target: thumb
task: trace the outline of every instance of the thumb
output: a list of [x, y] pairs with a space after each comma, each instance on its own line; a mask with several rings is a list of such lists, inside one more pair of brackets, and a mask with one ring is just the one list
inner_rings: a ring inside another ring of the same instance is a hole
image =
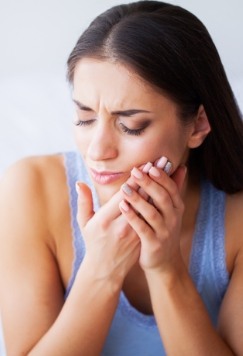
[[85, 184], [81, 182], [76, 182], [76, 190], [78, 194], [78, 199], [77, 203], [78, 207], [77, 216], [77, 220], [79, 224], [80, 228], [83, 228], [92, 217], [94, 214], [93, 205], [92, 194], [90, 188]]
[[180, 193], [182, 192], [182, 189], [184, 184], [187, 171], [187, 167], [183, 165], [180, 165], [173, 174], [172, 177], [177, 186]]

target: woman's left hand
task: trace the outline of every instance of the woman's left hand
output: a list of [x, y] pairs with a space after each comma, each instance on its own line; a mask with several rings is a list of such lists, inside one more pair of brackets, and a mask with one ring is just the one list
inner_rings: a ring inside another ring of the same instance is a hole
[[136, 168], [132, 169], [131, 175], [140, 188], [150, 197], [150, 201], [146, 201], [142, 196], [125, 183], [121, 189], [124, 195], [124, 199], [120, 204], [120, 209], [130, 225], [134, 229], [141, 241], [141, 245], [140, 264], [144, 271], [155, 270], [166, 271], [177, 261], [180, 254], [180, 235], [182, 218], [184, 210], [184, 205], [181, 196], [182, 188], [184, 184], [186, 173], [186, 167], [180, 165], [170, 178], [164, 171], [154, 167], [151, 168], [148, 174], [143, 173], [142, 171]]

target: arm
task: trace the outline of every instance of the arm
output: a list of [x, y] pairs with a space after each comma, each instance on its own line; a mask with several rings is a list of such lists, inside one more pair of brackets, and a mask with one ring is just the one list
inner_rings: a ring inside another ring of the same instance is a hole
[[[121, 204], [121, 210], [129, 223], [136, 231], [141, 240], [141, 248], [140, 263], [145, 273], [148, 283], [154, 312], [166, 351], [170, 355], [232, 355], [237, 351], [242, 350], [242, 338], [236, 336], [233, 341], [232, 337], [228, 346], [227, 342], [229, 338], [221, 336], [213, 327], [203, 303], [188, 273], [181, 256], [180, 247], [180, 227], [184, 208], [180, 196], [180, 192], [185, 174], [180, 167], [172, 180], [161, 171], [160, 176], [144, 175], [139, 179], [134, 175], [134, 180], [153, 200], [154, 206], [145, 202], [134, 190], [131, 195], [124, 195], [124, 199], [132, 206], [125, 210]], [[242, 314], [231, 313], [231, 318], [236, 317], [238, 327], [242, 330]], [[231, 305], [240, 304], [242, 309], [242, 293], [236, 297], [231, 299]], [[236, 284], [232, 287], [239, 290], [240, 280], [239, 275]], [[136, 214], [135, 210], [139, 212], [143, 218]]]
[[[80, 221], [86, 237], [88, 250], [84, 261], [78, 273], [68, 299], [64, 304], [63, 289], [54, 249], [45, 214], [48, 209], [43, 186], [44, 182], [43, 175], [33, 162], [23, 161], [14, 166], [3, 178], [0, 189], [0, 291], [2, 318], [7, 351], [9, 355], [78, 355], [83, 354], [96, 355], [100, 353], [115, 311], [123, 279], [132, 262], [137, 260], [139, 240], [134, 235], [129, 239], [124, 239], [124, 225], [121, 220], [114, 217], [116, 199], [94, 215], [92, 209], [89, 190], [82, 189], [83, 194], [79, 195], [79, 208], [83, 206], [89, 206], [89, 210], [79, 211]], [[101, 249], [109, 251], [99, 260]], [[101, 224], [105, 220], [108, 225], [102, 229]], [[120, 226], [120, 235], [115, 234]], [[94, 241], [96, 237], [98, 246]], [[107, 216], [111, 216], [109, 222]]]
[[49, 234], [43, 212], [45, 208], [45, 203], [41, 195], [42, 185], [38, 171], [31, 162], [26, 160], [18, 163], [8, 170], [1, 181], [0, 190], [0, 286], [1, 310], [7, 353], [11, 355], [26, 355], [28, 351], [50, 326], [54, 321], [63, 304], [63, 289], [55, 260], [48, 242]]
[[237, 349], [236, 345], [240, 343], [240, 339], [238, 339], [237, 344], [230, 343], [231, 349], [226, 342], [214, 328], [208, 315], [205, 307], [182, 261], [176, 266], [179, 270], [166, 274], [149, 271], [146, 275], [150, 291], [153, 308], [160, 332], [162, 338], [166, 349], [169, 355], [201, 355], [224, 356], [237, 355], [232, 351]]

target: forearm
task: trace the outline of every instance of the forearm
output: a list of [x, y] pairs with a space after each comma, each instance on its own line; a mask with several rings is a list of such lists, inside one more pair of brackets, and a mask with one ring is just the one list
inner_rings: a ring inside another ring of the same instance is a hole
[[119, 295], [119, 290], [118, 285], [109, 280], [95, 280], [87, 271], [86, 266], [82, 265], [79, 271], [71, 291], [59, 315], [53, 325], [31, 351], [28, 355], [32, 356], [41, 355], [65, 356], [86, 355], [94, 356], [100, 354], [107, 335], [117, 306]]
[[213, 327], [208, 314], [204, 305], [183, 263], [181, 263], [177, 273], [148, 272], [146, 275], [150, 291], [153, 308], [155, 316], [158, 326], [165, 348], [167, 354], [175, 356], [192, 355], [203, 356], [208, 355], [217, 356], [226, 356], [233, 355], [233, 353]]

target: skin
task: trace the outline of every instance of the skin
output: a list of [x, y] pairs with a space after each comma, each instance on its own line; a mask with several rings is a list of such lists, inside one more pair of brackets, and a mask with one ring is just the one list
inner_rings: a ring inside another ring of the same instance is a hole
[[[178, 109], [174, 103], [149, 85], [127, 68], [118, 64], [85, 59], [76, 66], [73, 96], [77, 106], [74, 122], [92, 120], [90, 124], [75, 127], [76, 143], [89, 169], [122, 172], [118, 179], [109, 184], [94, 183], [102, 206], [95, 214], [93, 209], [90, 189], [80, 181], [77, 187], [78, 197], [78, 222], [84, 238], [87, 252], [78, 272], [68, 299], [64, 304], [63, 292], [70, 278], [73, 256], [68, 195], [62, 157], [57, 155], [29, 158], [17, 163], [7, 171], [0, 184], [0, 264], [1, 308], [8, 355], [81, 355], [99, 355], [109, 329], [118, 301], [119, 293], [122, 288], [132, 304], [144, 313], [154, 313], [168, 355], [241, 355], [243, 348], [241, 336], [243, 300], [242, 274], [243, 262], [242, 237], [243, 225], [241, 217], [243, 212], [242, 193], [227, 197], [226, 210], [226, 235], [225, 239], [227, 267], [231, 276], [231, 281], [220, 311], [218, 331], [214, 330], [200, 298], [188, 274], [187, 269], [200, 194], [199, 184], [188, 176], [184, 167], [189, 150], [200, 145], [210, 130], [206, 115], [201, 106], [191, 125], [183, 128], [178, 118]], [[139, 178], [135, 167], [139, 167], [149, 161], [153, 162], [163, 155], [168, 157], [174, 166], [170, 177], [162, 171], [154, 168]], [[149, 124], [140, 135], [131, 135], [124, 131], [124, 125], [132, 130], [140, 128], [144, 121]], [[137, 113], [127, 118], [123, 112], [132, 109], [146, 110], [150, 113]], [[154, 200], [152, 205], [138, 193], [138, 187]], [[121, 186], [126, 181], [132, 189], [132, 194], [126, 194]]]
[[[121, 179], [111, 185], [101, 187], [94, 182], [102, 204], [108, 200], [112, 195], [120, 189], [121, 184], [127, 180], [133, 167], [138, 167], [147, 162], [153, 162], [162, 155], [169, 157], [175, 167], [184, 160], [184, 156], [186, 152], [188, 137], [193, 129], [192, 125], [186, 129], [180, 125], [177, 116], [177, 107], [133, 73], [120, 65], [114, 65], [110, 63], [84, 59], [78, 64], [75, 72], [73, 98], [77, 108], [75, 121], [78, 125], [80, 121], [90, 122], [90, 125], [82, 126], [75, 130], [76, 143], [88, 167], [100, 171], [114, 171], [123, 173]], [[124, 112], [133, 109], [148, 111], [148, 113], [139, 113], [128, 116], [121, 114], [110, 114], [117, 111]], [[124, 126], [132, 130], [146, 127], [142, 133], [137, 135], [130, 135], [124, 132]], [[113, 85], [111, 87], [109, 78], [115, 78]], [[127, 88], [130, 88], [128, 96]], [[86, 109], [82, 110], [83, 105]]]

